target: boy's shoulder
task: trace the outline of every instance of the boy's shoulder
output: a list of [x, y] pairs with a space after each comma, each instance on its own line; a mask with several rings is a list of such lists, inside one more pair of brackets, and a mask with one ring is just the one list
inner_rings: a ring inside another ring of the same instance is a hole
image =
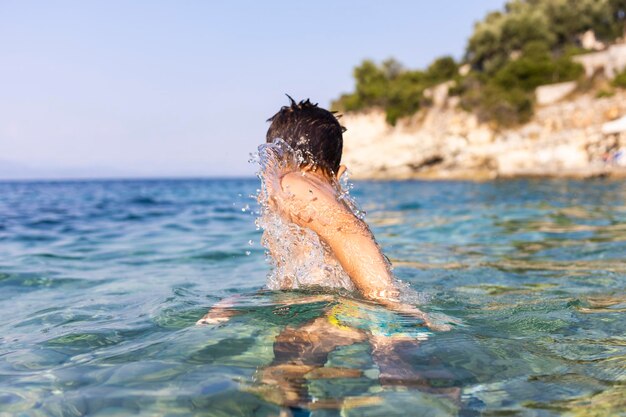
[[304, 175], [300, 172], [292, 172], [284, 175], [281, 179], [281, 188], [287, 197], [285, 202], [291, 218], [297, 224], [311, 228], [320, 235], [324, 234], [326, 228], [336, 223], [345, 223], [347, 217], [353, 217], [351, 212], [338, 198], [338, 193], [332, 185], [311, 174]]
[[281, 187], [283, 191], [292, 196], [301, 199], [309, 201], [322, 198], [322, 202], [329, 203], [338, 203], [336, 190], [329, 184], [313, 175], [300, 172], [291, 172], [284, 175], [281, 179]]

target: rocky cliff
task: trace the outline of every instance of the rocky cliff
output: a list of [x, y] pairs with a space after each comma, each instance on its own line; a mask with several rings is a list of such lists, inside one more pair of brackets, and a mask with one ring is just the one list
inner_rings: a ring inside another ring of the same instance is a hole
[[536, 108], [532, 121], [515, 129], [500, 130], [478, 121], [476, 116], [458, 108], [454, 97], [435, 100], [435, 105], [392, 127], [386, 123], [384, 114], [380, 111], [344, 115], [340, 122], [348, 129], [344, 136], [344, 162], [349, 168], [354, 178], [391, 179], [425, 178], [430, 179], [489, 179], [501, 177], [536, 176], [563, 177], [626, 176], [626, 157], [623, 152], [626, 145], [626, 132], [607, 132], [606, 123], [626, 115], [626, 92], [619, 90], [612, 97], [596, 98], [595, 93], [579, 94], [564, 101]]

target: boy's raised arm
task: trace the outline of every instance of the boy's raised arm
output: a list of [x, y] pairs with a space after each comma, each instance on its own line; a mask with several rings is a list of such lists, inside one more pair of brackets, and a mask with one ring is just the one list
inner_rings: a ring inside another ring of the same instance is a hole
[[399, 290], [392, 275], [387, 261], [366, 224], [355, 216], [343, 202], [338, 201], [334, 191], [329, 185], [305, 178], [301, 173], [290, 173], [281, 178], [280, 185], [269, 189], [270, 204], [289, 220], [303, 227], [313, 230], [330, 248], [361, 294], [366, 298], [381, 304], [392, 310], [422, 319], [430, 328], [438, 330], [449, 330], [449, 325], [432, 323], [427, 315], [414, 306], [399, 301]]
[[398, 293], [387, 262], [365, 223], [358, 219], [343, 202], [338, 201], [332, 189], [323, 185], [318, 186], [297, 173], [292, 173], [284, 176], [281, 183], [284, 192], [282, 197], [276, 202], [282, 212], [294, 223], [312, 230], [330, 247], [333, 253], [362, 295], [369, 299], [382, 302], [397, 300]]

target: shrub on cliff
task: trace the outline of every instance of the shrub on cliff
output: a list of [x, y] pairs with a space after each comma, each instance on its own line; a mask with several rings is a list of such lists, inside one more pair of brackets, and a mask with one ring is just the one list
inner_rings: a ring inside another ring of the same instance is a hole
[[512, 54], [521, 51], [529, 42], [542, 42], [553, 52], [558, 53], [578, 42], [578, 37], [587, 30], [592, 30], [601, 41], [610, 42], [623, 34], [626, 17], [626, 0], [514, 0], [506, 3], [504, 12], [495, 12], [488, 14], [484, 20], [476, 24], [474, 31], [469, 40], [466, 52], [466, 59], [476, 70], [490, 74], [494, 73], [508, 62]]
[[423, 94], [425, 89], [455, 76], [458, 71], [458, 66], [452, 57], [443, 57], [434, 61], [426, 71], [413, 71], [407, 70], [397, 61], [390, 59], [378, 65], [367, 59], [354, 69], [355, 89], [353, 93], [345, 94], [331, 104], [331, 109], [338, 111], [357, 111], [372, 108], [381, 108], [385, 110], [387, 122], [394, 125], [399, 118], [413, 114], [419, 110], [421, 106], [428, 103]]
[[622, 88], [626, 88], [626, 70], [625, 70], [616, 75], [616, 76], [612, 81], [612, 85], [616, 87]]
[[[490, 13], [476, 25], [467, 45], [465, 60], [471, 67], [469, 74], [459, 75], [459, 66], [450, 56], [437, 59], [425, 70], [405, 70], [396, 60], [388, 60], [379, 65], [367, 60], [354, 69], [355, 89], [353, 93], [343, 95], [331, 105], [335, 110], [354, 111], [375, 107], [385, 109], [387, 122], [394, 124], [402, 117], [411, 115], [430, 103], [423, 95], [427, 88], [448, 80], [454, 80], [450, 94], [459, 96], [461, 105], [466, 110], [476, 112], [481, 118], [506, 126], [527, 121], [533, 114], [534, 89], [540, 85], [579, 79], [583, 72], [582, 67], [571, 60], [572, 55], [583, 51], [578, 44], [580, 34], [592, 29], [601, 41], [611, 41], [624, 33], [626, 18], [626, 0], [511, 0], [505, 6], [504, 11]], [[615, 84], [626, 86], [626, 75]]]
[[476, 110], [480, 119], [489, 121], [493, 121], [500, 126], [506, 127], [527, 122], [532, 117], [533, 111], [533, 95], [519, 88], [504, 89], [499, 86], [492, 84], [487, 84], [483, 89], [480, 99], [479, 105]]
[[479, 79], [479, 74], [474, 73], [463, 79], [458, 88], [460, 99], [460, 105], [464, 110], [475, 113], [481, 121], [493, 121], [496, 125], [506, 127], [526, 122], [530, 119], [533, 113], [533, 95], [519, 87], [505, 88], [495, 82], [482, 80]]
[[507, 63], [512, 55], [519, 51], [529, 42], [538, 42], [548, 45], [553, 45], [555, 35], [548, 30], [549, 22], [545, 15], [528, 7], [529, 11], [519, 12], [521, 8], [519, 2], [506, 4], [512, 11], [508, 13], [495, 12], [488, 15], [485, 20], [475, 26], [474, 34], [469, 38], [466, 54], [466, 59], [472, 66], [476, 70], [490, 75], [495, 73]]
[[510, 126], [526, 122], [532, 117], [533, 111], [534, 89], [541, 85], [566, 81], [574, 80], [580, 77], [584, 71], [580, 65], [571, 61], [568, 55], [554, 58], [545, 43], [537, 41], [526, 43], [520, 56], [514, 60], [510, 60], [494, 74], [490, 76], [483, 73], [479, 79], [470, 87], [461, 92], [463, 108], [476, 112], [480, 119], [493, 121], [502, 126]]
[[534, 91], [535, 88], [541, 85], [573, 80], [581, 76], [584, 72], [581, 65], [573, 62], [568, 57], [564, 57], [553, 58], [548, 47], [545, 43], [535, 41], [529, 43], [524, 46], [523, 52], [518, 59], [509, 61], [499, 70], [493, 75], [493, 81], [498, 85], [506, 89], [518, 88], [528, 92]]

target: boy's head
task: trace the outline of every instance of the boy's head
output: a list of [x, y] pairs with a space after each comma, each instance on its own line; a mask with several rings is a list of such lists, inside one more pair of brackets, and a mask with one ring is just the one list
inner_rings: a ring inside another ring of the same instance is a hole
[[275, 115], [268, 119], [271, 123], [266, 136], [266, 141], [270, 143], [279, 138], [283, 140], [293, 149], [300, 152], [304, 160], [303, 165], [314, 166], [327, 174], [339, 174], [343, 143], [342, 133], [346, 130], [339, 123], [333, 113], [319, 107], [308, 99], [296, 103], [291, 97], [287, 96], [290, 101], [290, 106], [283, 106]]

